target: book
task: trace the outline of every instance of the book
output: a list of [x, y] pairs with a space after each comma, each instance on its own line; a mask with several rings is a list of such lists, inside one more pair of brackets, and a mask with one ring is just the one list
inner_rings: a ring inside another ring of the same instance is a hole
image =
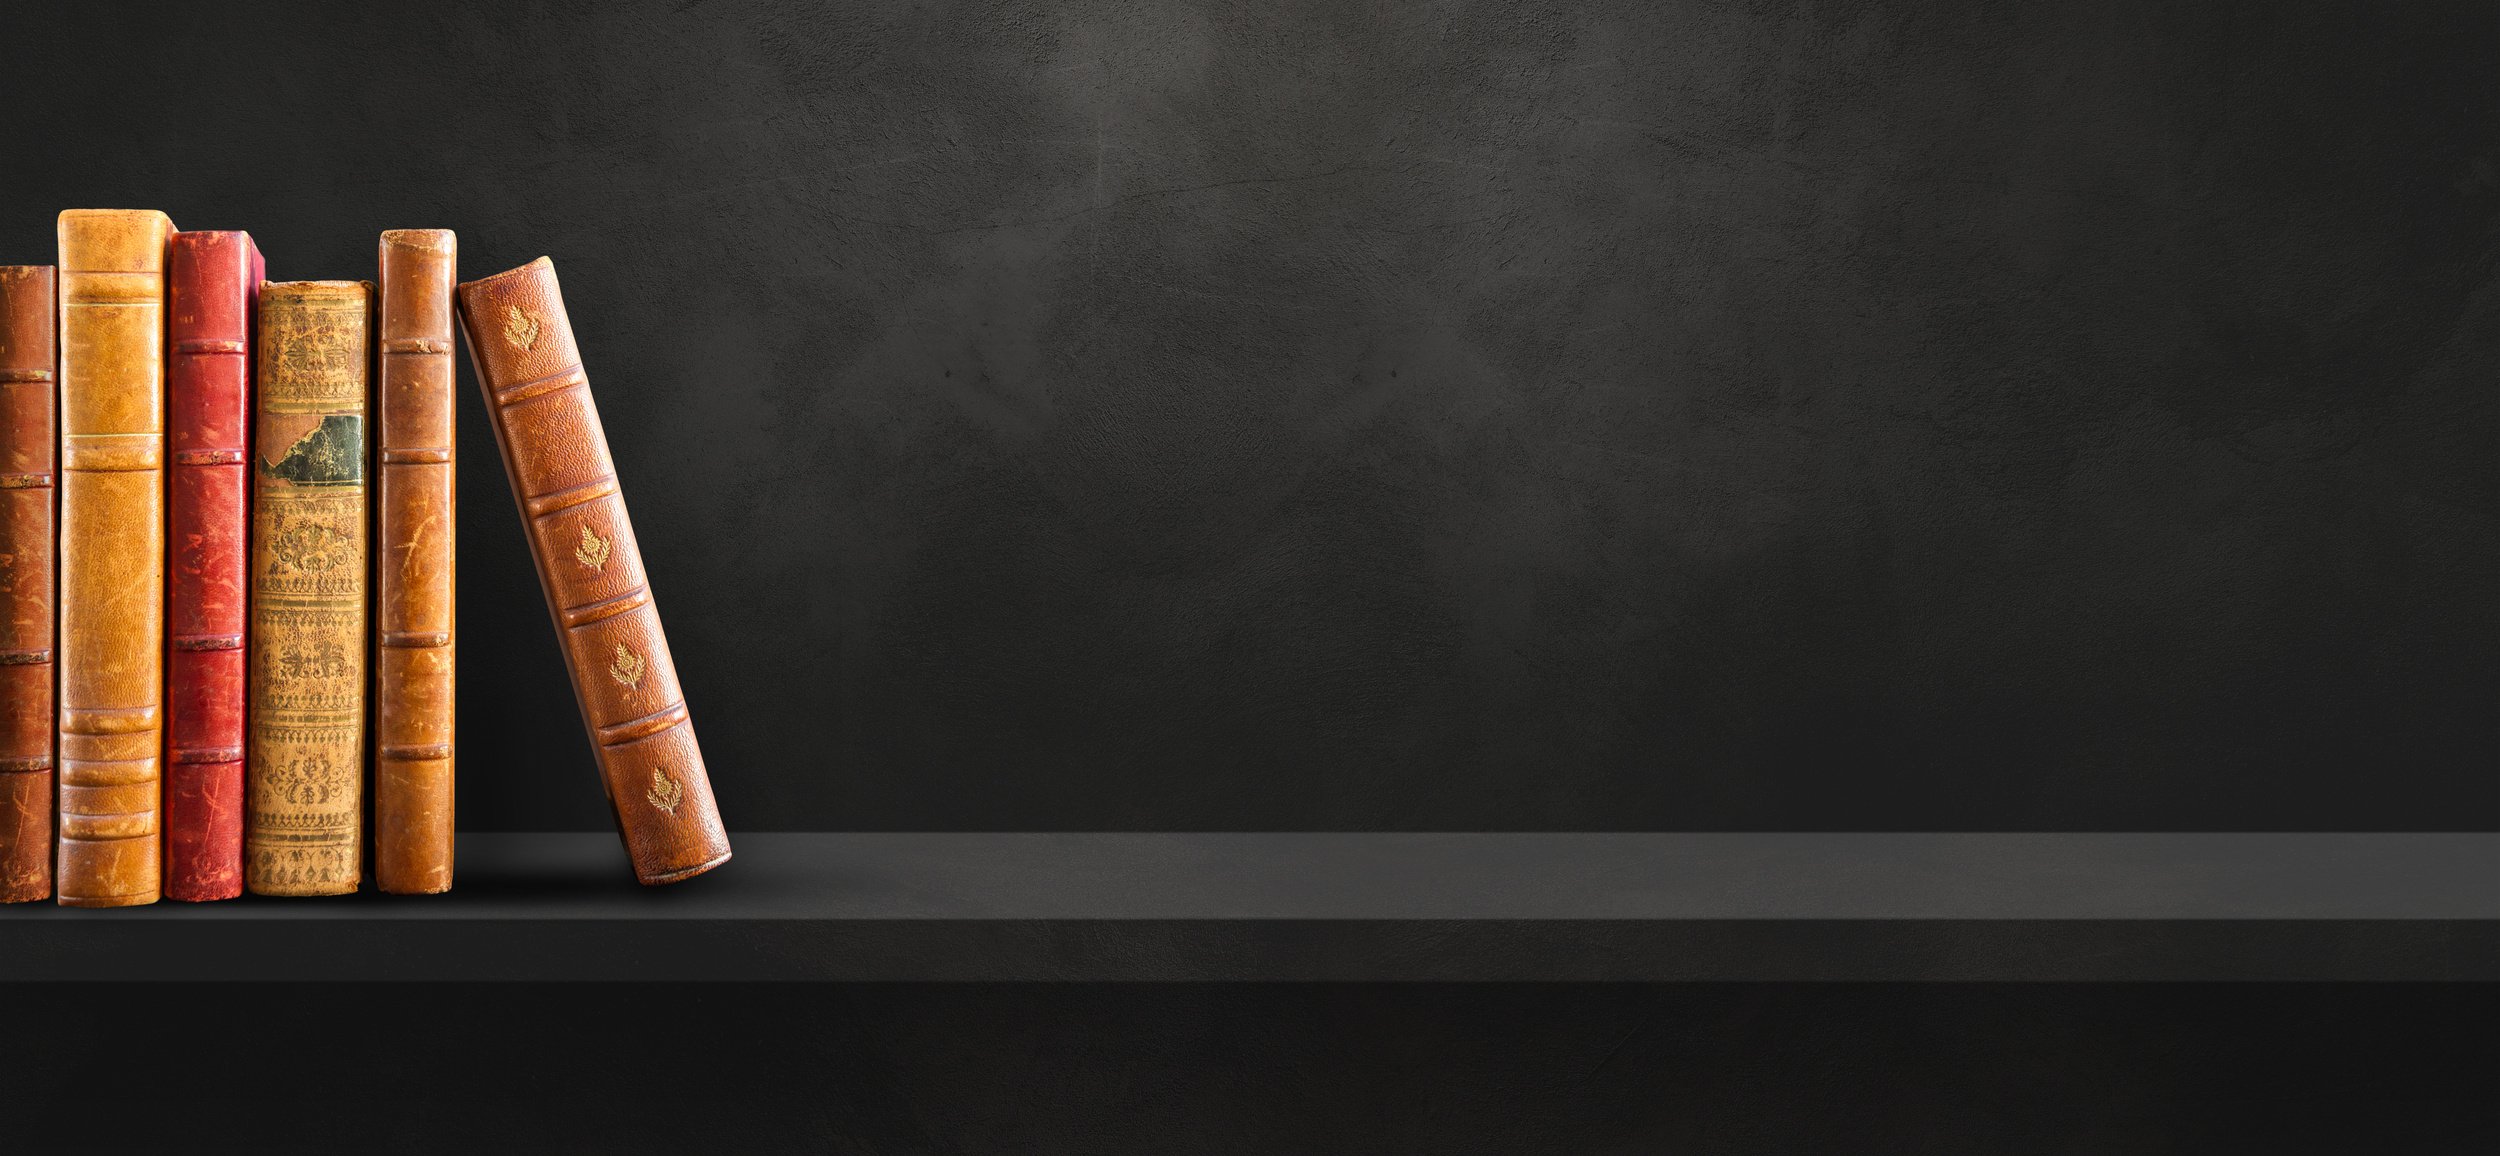
[[60, 328], [59, 368], [58, 719], [56, 899], [62, 905], [104, 907], [152, 903], [159, 897], [164, 587], [164, 261], [173, 223], [155, 210], [68, 209], [58, 217]]
[[251, 412], [252, 320], [265, 265], [249, 234], [233, 231], [186, 231], [173, 235], [167, 259], [167, 569], [165, 836], [164, 895], [179, 901], [231, 899], [241, 893], [248, 537], [246, 451]]
[[452, 884], [454, 845], [454, 688], [455, 476], [452, 303], [457, 238], [449, 230], [396, 230], [382, 233], [379, 249], [379, 358], [374, 393], [378, 412], [374, 726], [373, 840], [375, 882], [384, 893], [444, 893]]
[[670, 883], [708, 871], [729, 859], [730, 851], [551, 260], [543, 257], [525, 266], [459, 286], [457, 301], [467, 345], [598, 765], [633, 871], [644, 885]]
[[56, 301], [56, 278], [52, 266], [0, 266], [0, 611], [0, 744], [0, 902], [35, 902], [52, 896], [53, 814], [53, 618]]
[[253, 443], [252, 606], [247, 635], [249, 688], [245, 886], [256, 895], [302, 896], [352, 893], [360, 885], [367, 579], [366, 412], [371, 323], [371, 285], [353, 280], [265, 283], [258, 311], [258, 379]]

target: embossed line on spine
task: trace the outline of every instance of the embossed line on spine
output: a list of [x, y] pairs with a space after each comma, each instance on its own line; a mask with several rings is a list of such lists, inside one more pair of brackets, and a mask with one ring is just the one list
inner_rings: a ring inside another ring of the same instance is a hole
[[667, 707], [638, 718], [598, 728], [597, 732], [599, 744], [604, 747], [617, 745], [649, 737], [684, 724], [688, 716], [687, 708], [682, 700]]
[[452, 635], [448, 632], [392, 631], [383, 633], [379, 644], [385, 648], [398, 649], [428, 649], [445, 647], [452, 644]]
[[106, 813], [63, 812], [60, 816], [59, 835], [68, 840], [107, 841], [156, 837], [157, 811], [150, 809], [137, 811]]
[[185, 355], [241, 355], [247, 351], [246, 343], [239, 340], [213, 339], [182, 339], [173, 343], [173, 352]]
[[447, 464], [452, 461], [452, 450], [448, 447], [383, 447], [380, 452], [382, 465], [410, 465]]
[[37, 384], [52, 382], [54, 375], [50, 369], [0, 369], [0, 384]]
[[170, 749], [170, 762], [183, 765], [232, 763], [241, 761], [245, 755], [242, 747], [214, 747], [180, 748]]
[[176, 465], [202, 466], [239, 465], [245, 461], [245, 452], [239, 449], [199, 449], [176, 451], [173, 459]]
[[20, 648], [18, 649], [0, 650], [0, 666], [39, 665], [53, 661], [53, 651], [49, 648]]
[[152, 755], [134, 759], [102, 760], [64, 759], [60, 774], [62, 787], [82, 788], [144, 785], [157, 780], [157, 758]]
[[648, 584], [642, 584], [622, 594], [561, 611], [566, 629], [576, 629], [651, 605], [652, 597]]
[[494, 395], [498, 407], [506, 407], [546, 394], [569, 388], [586, 385], [586, 373], [583, 365], [577, 362], [557, 372], [496, 389]]
[[60, 282], [61, 300], [65, 306], [130, 306], [161, 307], [165, 279], [161, 271], [97, 270], [64, 270]]
[[396, 338], [385, 338], [380, 342], [381, 350], [385, 355], [427, 355], [448, 356], [454, 349], [450, 340], [418, 337], [400, 337]]
[[452, 743], [434, 744], [393, 745], [385, 744], [377, 746], [377, 757], [384, 761], [438, 761], [450, 759], [453, 753]]
[[169, 636], [169, 646], [176, 651], [196, 652], [238, 650], [243, 647], [243, 635], [239, 633], [218, 633], [212, 634], [178, 635]]
[[615, 474], [610, 474], [583, 485], [527, 499], [525, 505], [533, 519], [618, 493], [618, 483]]
[[0, 490], [27, 489], [45, 489], [53, 486], [53, 475], [48, 473], [0, 474]]
[[116, 472], [158, 470], [163, 464], [163, 436], [156, 432], [120, 433], [67, 434], [62, 439], [61, 468], [73, 472]]
[[63, 707], [59, 713], [59, 728], [62, 732], [86, 735], [108, 735], [141, 733], [157, 729], [159, 710], [154, 706], [122, 708], [85, 708]]
[[47, 754], [20, 758], [0, 759], [0, 773], [34, 773], [53, 770], [54, 762], [52, 757]]

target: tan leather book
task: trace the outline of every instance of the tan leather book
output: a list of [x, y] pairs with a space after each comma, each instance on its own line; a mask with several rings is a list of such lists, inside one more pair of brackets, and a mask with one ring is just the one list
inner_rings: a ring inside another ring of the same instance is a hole
[[453, 304], [456, 237], [449, 230], [395, 230], [381, 234], [379, 259], [377, 516], [374, 849], [376, 883], [385, 893], [440, 894], [452, 885], [454, 845], [454, 662], [455, 502]]
[[37, 901], [52, 898], [54, 782], [54, 616], [55, 478], [56, 277], [53, 266], [0, 266], [0, 903]]
[[360, 281], [265, 283], [260, 295], [252, 525], [252, 613], [247, 642], [250, 692], [244, 884], [253, 894], [299, 896], [353, 893], [360, 883], [367, 572], [366, 412], [371, 324], [371, 286]]
[[159, 897], [165, 510], [164, 477], [165, 260], [173, 223], [155, 210], [69, 210], [58, 216], [61, 409], [58, 686], [59, 809], [56, 891], [62, 905], [104, 907], [152, 903]]
[[635, 876], [647, 886], [686, 879], [726, 862], [730, 852], [552, 264], [543, 257], [526, 266], [459, 286], [458, 302], [467, 343], [601, 773]]

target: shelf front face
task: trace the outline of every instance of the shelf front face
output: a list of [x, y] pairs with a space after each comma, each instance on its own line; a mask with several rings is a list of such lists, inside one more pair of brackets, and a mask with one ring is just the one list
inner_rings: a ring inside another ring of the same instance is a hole
[[0, 980], [752, 980], [1523, 981], [2500, 980], [2500, 834], [744, 834], [724, 869], [672, 888], [635, 887], [612, 835], [462, 835], [457, 888], [449, 896], [230, 901], [94, 912], [31, 904], [0, 909]]

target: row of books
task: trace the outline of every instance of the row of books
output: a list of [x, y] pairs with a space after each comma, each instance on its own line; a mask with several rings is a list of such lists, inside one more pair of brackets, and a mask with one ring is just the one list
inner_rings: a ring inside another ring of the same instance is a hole
[[58, 217], [58, 265], [0, 266], [0, 609], [0, 899], [86, 907], [358, 892], [368, 871], [382, 892], [431, 895], [451, 889], [454, 841], [454, 318], [460, 321], [634, 875], [648, 885], [695, 876], [730, 854], [550, 261], [458, 284], [455, 235], [445, 229], [383, 232], [373, 279], [270, 282], [253, 238], [240, 231], [179, 231], [157, 210], [68, 210]]

